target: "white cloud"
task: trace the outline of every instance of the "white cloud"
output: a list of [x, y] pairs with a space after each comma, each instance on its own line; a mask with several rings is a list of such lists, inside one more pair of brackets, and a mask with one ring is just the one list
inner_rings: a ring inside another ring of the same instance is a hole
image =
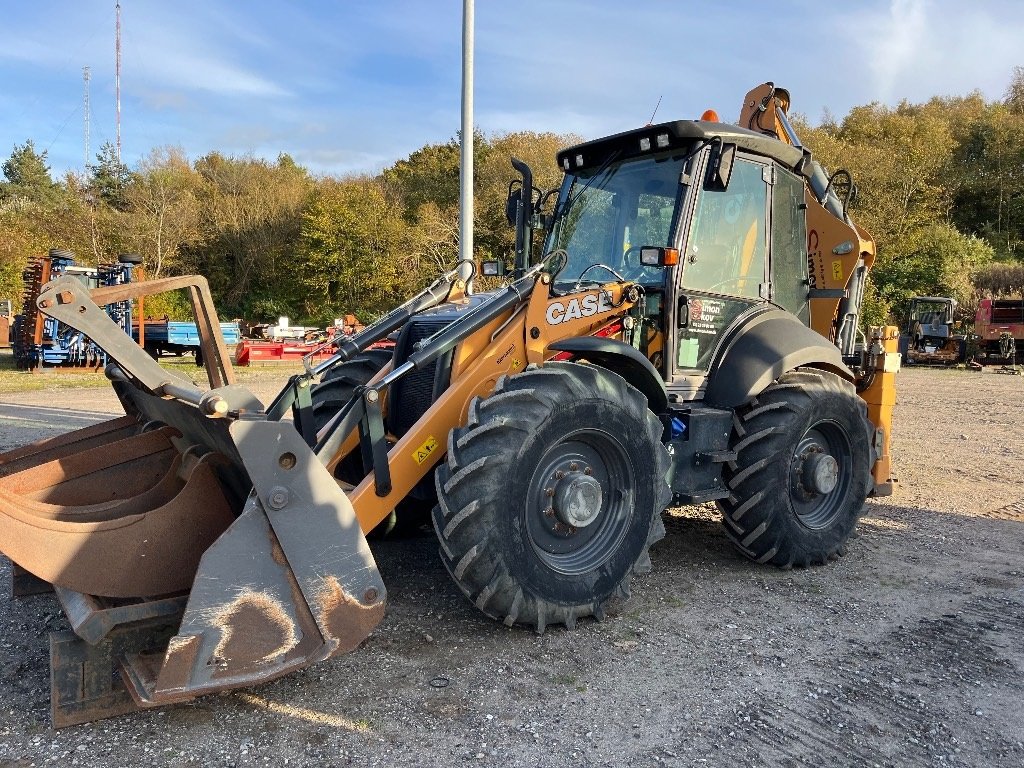
[[990, 101], [1001, 98], [1014, 66], [1021, 63], [1020, 42], [1024, 37], [1024, 7], [1014, 3], [965, 3], [958, 0], [889, 0], [874, 7], [848, 9], [833, 19], [835, 37], [849, 42], [844, 47], [858, 52], [832, 65], [836, 77], [848, 85], [846, 102], [833, 103], [833, 111], [840, 116], [853, 104], [877, 101], [892, 105], [904, 99], [913, 102], [923, 101], [933, 96], [964, 95], [978, 88]]
[[178, 91], [198, 91], [231, 96], [280, 97], [288, 95], [289, 91], [267, 76], [269, 68], [259, 66], [262, 61], [250, 66], [241, 63], [248, 47], [262, 48], [262, 38], [231, 26], [232, 20], [213, 15], [214, 9], [209, 9], [209, 13], [179, 13], [171, 6], [150, 7], [145, 23], [125, 24], [123, 36], [124, 78], [140, 91], [150, 86], [171, 87]]
[[892, 99], [898, 82], [920, 57], [927, 45], [927, 21], [925, 0], [891, 0], [888, 12], [878, 20], [874, 34], [876, 39], [867, 61], [875, 77], [875, 88], [880, 100], [887, 102]]

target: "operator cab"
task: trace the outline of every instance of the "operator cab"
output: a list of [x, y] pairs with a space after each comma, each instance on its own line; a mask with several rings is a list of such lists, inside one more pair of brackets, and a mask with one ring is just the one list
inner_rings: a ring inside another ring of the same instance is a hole
[[[781, 306], [809, 324], [804, 181], [795, 171], [807, 156], [800, 150], [745, 129], [710, 122], [677, 120], [566, 149], [557, 156], [565, 175], [542, 253], [565, 250], [567, 262], [554, 278], [554, 289], [568, 293], [618, 280], [636, 282], [645, 288], [635, 321], [644, 329], [635, 342], [661, 373], [680, 401], [696, 398], [730, 328], [748, 314], [770, 304]], [[647, 265], [649, 250], [663, 254], [657, 265]], [[786, 279], [773, 281], [775, 272]]]

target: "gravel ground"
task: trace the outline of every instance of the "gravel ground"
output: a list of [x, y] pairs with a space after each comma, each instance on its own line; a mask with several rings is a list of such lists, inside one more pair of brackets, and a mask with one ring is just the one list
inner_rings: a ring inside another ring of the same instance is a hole
[[[391, 598], [386, 619], [359, 650], [264, 686], [55, 732], [48, 726], [48, 633], [66, 624], [50, 595], [0, 602], [0, 766], [83, 765], [354, 765], [691, 766], [1021, 766], [1024, 762], [1024, 642], [1024, 378], [940, 370], [907, 370], [901, 374], [893, 453], [901, 485], [894, 497], [870, 502], [846, 557], [825, 567], [784, 571], [751, 564], [733, 553], [711, 505], [666, 512], [667, 537], [652, 549], [653, 574], [634, 580], [633, 596], [603, 623], [582, 622], [575, 632], [553, 629], [542, 635], [497, 625], [475, 612], [441, 568], [432, 536], [381, 543], [374, 549]], [[0, 449], [53, 432], [37, 419], [0, 416]], [[52, 392], [0, 395], [3, 403], [54, 405]], [[111, 396], [90, 390], [77, 405], [97, 412], [114, 407]], [[247, 382], [265, 396], [275, 389], [279, 374]], [[10, 565], [0, 566], [0, 590], [9, 588]]]

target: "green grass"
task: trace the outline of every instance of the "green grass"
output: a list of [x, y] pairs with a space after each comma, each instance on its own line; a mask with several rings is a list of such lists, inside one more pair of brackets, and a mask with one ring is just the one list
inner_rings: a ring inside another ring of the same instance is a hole
[[[0, 397], [10, 394], [59, 389], [97, 388], [102, 389], [111, 386], [102, 372], [70, 372], [68, 368], [57, 370], [49, 366], [38, 372], [29, 372], [16, 369], [11, 349], [0, 349]], [[204, 369], [196, 367], [191, 357], [176, 358], [164, 356], [159, 363], [165, 369], [183, 375], [203, 388], [209, 387]], [[241, 383], [279, 373], [283, 379], [293, 372], [301, 372], [301, 364], [296, 364], [294, 371], [290, 368], [267, 369], [263, 368], [234, 368], [237, 380]]]
[[64, 389], [90, 387], [95, 388], [108, 388], [109, 383], [102, 373], [68, 373], [45, 370], [41, 374], [19, 370], [15, 367], [12, 350], [0, 350], [0, 396], [16, 393], [29, 392], [50, 389]]

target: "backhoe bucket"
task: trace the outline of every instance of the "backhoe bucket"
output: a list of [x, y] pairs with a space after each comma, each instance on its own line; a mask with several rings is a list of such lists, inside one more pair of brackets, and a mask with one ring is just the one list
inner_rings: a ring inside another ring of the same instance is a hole
[[[383, 618], [386, 592], [349, 498], [289, 421], [269, 421], [258, 400], [242, 387], [230, 385], [191, 395], [187, 386], [166, 382], [166, 374], [141, 351], [108, 371], [127, 415], [0, 455], [0, 550], [22, 570], [52, 584], [74, 630], [50, 636], [53, 725], [59, 727], [269, 680], [333, 655], [353, 650]], [[88, 296], [73, 295], [68, 303], [85, 307]], [[155, 377], [164, 377], [166, 384], [142, 386]]]

